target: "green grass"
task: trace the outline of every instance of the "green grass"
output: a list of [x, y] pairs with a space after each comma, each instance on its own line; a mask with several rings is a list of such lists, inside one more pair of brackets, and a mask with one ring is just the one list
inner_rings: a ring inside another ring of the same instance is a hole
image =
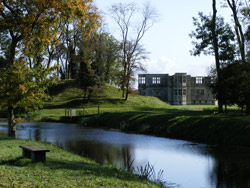
[[[0, 150], [0, 187], [42, 187], [46, 188], [63, 187], [132, 187], [139, 187], [143, 188], [150, 187], [159, 187], [159, 186], [146, 180], [142, 180], [137, 176], [112, 166], [102, 166], [90, 160], [65, 151], [50, 144], [9, 138], [0, 136], [0, 141], [1, 145]], [[32, 163], [30, 159], [21, 159], [22, 152], [18, 145], [30, 145], [32, 144], [38, 145], [49, 149], [51, 151], [47, 153], [47, 159], [46, 163]]]

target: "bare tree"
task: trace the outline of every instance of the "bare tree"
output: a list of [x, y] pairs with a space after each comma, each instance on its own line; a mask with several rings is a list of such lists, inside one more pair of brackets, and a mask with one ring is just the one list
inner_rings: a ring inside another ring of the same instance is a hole
[[[134, 70], [138, 68], [143, 68], [137, 63], [141, 62], [137, 60], [145, 59], [145, 50], [139, 45], [141, 40], [145, 34], [148, 30], [148, 29], [152, 27], [154, 23], [158, 19], [158, 15], [153, 7], [148, 3], [144, 4], [143, 8], [139, 9], [135, 3], [131, 3], [125, 4], [119, 3], [111, 6], [110, 12], [112, 17], [117, 24], [120, 30], [121, 34], [121, 55], [122, 69], [123, 67], [121, 81], [122, 97], [125, 97], [125, 100], [127, 100], [128, 96], [131, 78]], [[137, 22], [133, 22], [136, 18]]]

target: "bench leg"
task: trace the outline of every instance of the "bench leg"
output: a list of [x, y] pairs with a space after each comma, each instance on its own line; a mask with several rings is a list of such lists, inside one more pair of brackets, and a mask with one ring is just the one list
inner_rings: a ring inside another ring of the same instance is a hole
[[23, 158], [31, 158], [31, 152], [27, 150], [23, 149], [22, 152]]
[[37, 151], [35, 152], [31, 152], [31, 156], [32, 162], [41, 162], [45, 163], [46, 161], [46, 152], [41, 151]]

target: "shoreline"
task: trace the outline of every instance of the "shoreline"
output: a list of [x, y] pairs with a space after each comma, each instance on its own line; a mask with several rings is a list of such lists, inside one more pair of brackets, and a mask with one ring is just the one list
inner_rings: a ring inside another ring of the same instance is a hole
[[[127, 112], [123, 113], [108, 113], [84, 119], [82, 124], [87, 127], [101, 128], [129, 133], [141, 134], [154, 136], [168, 138], [177, 139], [212, 145], [222, 145], [250, 148], [250, 116], [235, 117], [234, 119], [231, 115], [209, 115], [201, 116], [197, 115], [190, 116], [180, 115], [172, 116], [174, 115], [151, 114], [140, 112], [135, 113], [131, 112]], [[102, 124], [102, 126], [98, 125]]]
[[[154, 136], [168, 138], [178, 139], [200, 143], [215, 145], [227, 145], [245, 147], [250, 148], [250, 117], [242, 114], [215, 114], [211, 111], [204, 112], [192, 111], [185, 111], [171, 112], [167, 111], [163, 112], [151, 112], [147, 111], [143, 112], [139, 111], [133, 111], [129, 112], [107, 112], [102, 114], [87, 116], [83, 119], [81, 116], [69, 117], [65, 117], [63, 116], [58, 120], [48, 118], [35, 122], [43, 122], [74, 123], [79, 124], [85, 127], [94, 128], [100, 128], [105, 130], [118, 131], [129, 133], [149, 135]], [[32, 118], [24, 121], [25, 122], [33, 122]]]

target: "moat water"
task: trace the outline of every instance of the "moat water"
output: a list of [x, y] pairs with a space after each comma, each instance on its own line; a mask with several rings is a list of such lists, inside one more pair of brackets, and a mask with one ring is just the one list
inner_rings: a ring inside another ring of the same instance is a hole
[[[141, 166], [145, 166], [148, 162], [154, 166], [156, 172], [163, 170], [163, 180], [167, 181], [169, 185], [175, 185], [176, 187], [191, 188], [246, 188], [250, 187], [250, 149], [245, 148], [227, 147], [217, 147], [180, 140], [169, 139], [150, 136], [123, 133], [98, 129], [85, 128], [75, 124], [55, 123], [22, 123], [17, 129], [17, 136], [18, 138], [49, 142], [65, 149], [90, 158], [101, 164], [109, 163], [122, 168], [127, 168], [133, 159], [133, 167]], [[0, 134], [7, 134], [6, 123], [0, 123]]]

